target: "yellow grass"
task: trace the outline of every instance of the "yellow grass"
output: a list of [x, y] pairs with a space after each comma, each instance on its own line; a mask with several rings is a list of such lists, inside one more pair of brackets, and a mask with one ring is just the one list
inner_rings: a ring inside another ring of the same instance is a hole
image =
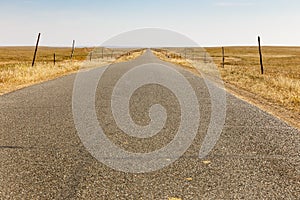
[[79, 69], [79, 62], [65, 62], [67, 63], [62, 63], [55, 65], [47, 63], [40, 63], [33, 67], [28, 67], [28, 64], [20, 63], [13, 66], [8, 69], [0, 69], [0, 94], [2, 94], [31, 85], [37, 83], [47, 80], [50, 80], [57, 77], [68, 74], [75, 71]]
[[[237, 87], [257, 95], [275, 104], [283, 107], [296, 113], [300, 116], [300, 48], [274, 47], [263, 47], [263, 53], [265, 73], [263, 76], [260, 72], [259, 57], [258, 58], [257, 48], [253, 47], [244, 48], [237, 48], [231, 47], [226, 49], [225, 69], [219, 67], [220, 72], [224, 80]], [[214, 60], [220, 67], [221, 58], [216, 51], [217, 49], [208, 49]]]
[[[300, 128], [300, 47], [262, 47], [265, 74], [261, 76], [260, 69], [259, 56], [257, 47], [225, 47], [225, 68], [222, 68], [222, 53], [221, 48], [207, 48], [205, 49], [210, 56], [206, 55], [206, 63], [204, 63], [204, 50], [200, 48], [171, 48], [167, 49], [168, 53], [175, 52], [179, 57], [175, 58], [168, 58], [160, 52], [156, 53], [161, 59], [182, 65], [188, 69], [195, 67], [200, 67], [202, 72], [207, 71], [202, 66], [210, 66], [210, 61], [214, 62], [217, 66], [224, 82], [226, 87], [232, 89], [237, 95], [241, 95], [247, 100], [254, 102], [260, 106], [265, 107], [269, 105], [266, 109], [284, 119], [294, 125]], [[276, 108], [275, 110], [271, 108]]]
[[[81, 68], [101, 66], [116, 62], [123, 62], [127, 60], [133, 59], [140, 55], [141, 55], [142, 50], [137, 50], [127, 53], [130, 49], [103, 49], [103, 55], [102, 52], [102, 48], [98, 48], [93, 51], [92, 61], [91, 63], [89, 53], [93, 50], [90, 48], [77, 48], [71, 62], [70, 57], [71, 52], [70, 48], [62, 48], [40, 47], [38, 51], [37, 58], [35, 65], [31, 68], [31, 60], [33, 56], [34, 47], [0, 47], [0, 95], [34, 84], [49, 80], [75, 72]], [[54, 66], [53, 57], [54, 51], [56, 54], [56, 63]]]
[[[26, 63], [24, 62], [31, 64], [35, 47], [0, 47], [0, 63], [1, 69], [4, 65], [7, 66], [11, 66], [15, 63]], [[42, 47], [42, 46], [38, 48], [36, 63], [53, 62], [54, 53], [56, 54], [56, 58], [57, 62], [61, 62], [70, 59], [71, 52], [71, 48], [61, 47]], [[93, 50], [93, 48], [76, 48], [74, 53], [73, 60], [85, 60], [89, 52]]]

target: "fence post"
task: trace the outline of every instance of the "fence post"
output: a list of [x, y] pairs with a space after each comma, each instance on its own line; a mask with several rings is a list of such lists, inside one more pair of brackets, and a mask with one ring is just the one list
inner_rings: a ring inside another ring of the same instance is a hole
[[34, 65], [35, 61], [38, 48], [40, 37], [41, 33], [39, 33], [38, 36], [36, 45], [33, 59], [32, 64], [32, 68]]
[[222, 48], [222, 65], [223, 69], [225, 65], [225, 51], [223, 46]]
[[54, 66], [56, 63], [56, 54], [54, 52]]
[[112, 50], [111, 56], [111, 60], [113, 58], [114, 50]]
[[261, 73], [262, 74], [264, 74], [263, 60], [262, 56], [261, 43], [260, 36], [258, 36], [259, 51], [260, 59]]
[[75, 46], [75, 40], [73, 40], [72, 46], [72, 50], [70, 58], [71, 58], [72, 61], [72, 59], [74, 54]]
[[90, 61], [92, 61], [92, 58], [93, 52], [90, 52]]
[[104, 57], [104, 47], [102, 47], [102, 60]]

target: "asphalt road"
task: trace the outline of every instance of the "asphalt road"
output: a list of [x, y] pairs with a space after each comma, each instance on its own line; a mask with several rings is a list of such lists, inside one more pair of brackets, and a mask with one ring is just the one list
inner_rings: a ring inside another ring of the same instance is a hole
[[216, 145], [207, 157], [203, 159], [199, 159], [199, 151], [208, 128], [211, 115], [211, 104], [209, 92], [202, 79], [177, 67], [158, 60], [148, 52], [136, 60], [111, 66], [105, 71], [106, 75], [101, 79], [97, 88], [95, 108], [99, 123], [109, 139], [117, 145], [130, 152], [141, 153], [149, 152], [162, 148], [174, 138], [180, 121], [180, 105], [173, 93], [163, 87], [154, 84], [140, 88], [132, 96], [130, 103], [131, 118], [138, 124], [146, 126], [149, 122], [148, 110], [151, 105], [158, 103], [164, 106], [168, 116], [164, 127], [159, 134], [147, 139], [135, 138], [124, 133], [116, 124], [110, 106], [113, 87], [124, 73], [138, 65], [154, 62], [171, 66], [183, 74], [195, 90], [199, 103], [199, 111], [201, 115], [197, 135], [192, 144], [180, 158], [170, 165], [159, 170], [147, 173], [131, 173], [118, 171], [103, 164], [93, 157], [83, 145], [77, 133], [73, 119], [72, 106], [73, 87], [76, 74], [70, 75], [0, 96], [0, 199], [166, 199], [170, 198], [193, 199], [300, 199], [300, 132], [254, 106], [247, 103], [227, 93], [227, 100], [226, 121], [221, 135]]

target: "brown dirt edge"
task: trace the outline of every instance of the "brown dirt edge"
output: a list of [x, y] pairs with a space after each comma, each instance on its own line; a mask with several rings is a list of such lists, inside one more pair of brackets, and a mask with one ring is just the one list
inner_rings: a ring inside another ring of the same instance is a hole
[[239, 88], [236, 86], [232, 84], [225, 82], [224, 83], [225, 87], [228, 92], [233, 95], [240, 99], [241, 99], [249, 103], [274, 116], [283, 121], [289, 125], [300, 130], [300, 122], [296, 119], [299, 119], [299, 115], [290, 111], [289, 110], [285, 108], [268, 101], [265, 99], [257, 95], [243, 89]]

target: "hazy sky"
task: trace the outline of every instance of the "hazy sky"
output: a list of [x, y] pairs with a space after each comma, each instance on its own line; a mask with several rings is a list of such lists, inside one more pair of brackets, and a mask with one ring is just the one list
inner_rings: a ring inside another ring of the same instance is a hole
[[256, 45], [258, 34], [262, 37], [263, 45], [300, 45], [300, 0], [294, 0], [0, 0], [0, 45], [34, 45], [38, 31], [42, 33], [40, 46], [70, 46], [74, 38], [78, 46], [95, 46], [100, 44], [115, 35], [138, 28], [152, 27], [173, 30], [185, 35], [194, 40], [202, 46], [241, 45]]

